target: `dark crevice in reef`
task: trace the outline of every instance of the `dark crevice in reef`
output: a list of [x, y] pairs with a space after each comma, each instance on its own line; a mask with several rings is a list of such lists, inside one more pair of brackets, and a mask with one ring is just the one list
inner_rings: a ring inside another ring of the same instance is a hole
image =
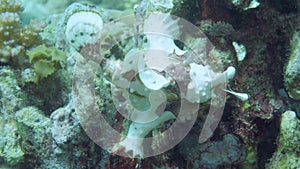
[[279, 134], [280, 123], [280, 119], [278, 114], [271, 122], [267, 122], [261, 119], [258, 119], [256, 123], [263, 126], [259, 126], [260, 130], [261, 130], [260, 139], [257, 146], [258, 166], [259, 169], [264, 169], [265, 167], [265, 165], [272, 156], [275, 151], [277, 147], [277, 138]]

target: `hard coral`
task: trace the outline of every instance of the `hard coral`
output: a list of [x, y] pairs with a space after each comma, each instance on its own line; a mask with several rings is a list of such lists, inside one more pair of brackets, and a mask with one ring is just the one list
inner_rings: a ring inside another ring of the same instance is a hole
[[20, 13], [22, 12], [21, 1], [17, 0], [7, 1], [9, 0], [0, 0], [0, 39], [0, 50], [1, 48], [0, 57], [0, 62], [18, 66], [22, 65], [25, 61], [24, 55], [26, 49], [38, 44], [40, 42], [38, 33], [41, 29], [35, 25], [31, 24], [32, 25], [23, 26], [20, 19]]
[[1, 24], [0, 31], [1, 41], [0, 45], [1, 51], [0, 55], [1, 57], [1, 62], [9, 62], [10, 58], [12, 57], [16, 57], [23, 49], [23, 47], [15, 43], [17, 42], [13, 39], [11, 38], [15, 36], [15, 33], [14, 28], [18, 27], [20, 19], [18, 14], [14, 13], [6, 12], [0, 14], [0, 19], [1, 17], [0, 24]]
[[21, 12], [22, 10], [22, 2], [19, 0], [1, 0], [0, 11], [1, 13], [6, 12]]

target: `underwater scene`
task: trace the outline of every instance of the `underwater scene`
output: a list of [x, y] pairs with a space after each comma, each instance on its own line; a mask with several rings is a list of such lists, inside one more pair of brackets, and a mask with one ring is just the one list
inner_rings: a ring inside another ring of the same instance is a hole
[[0, 169], [300, 169], [300, 0], [0, 0]]

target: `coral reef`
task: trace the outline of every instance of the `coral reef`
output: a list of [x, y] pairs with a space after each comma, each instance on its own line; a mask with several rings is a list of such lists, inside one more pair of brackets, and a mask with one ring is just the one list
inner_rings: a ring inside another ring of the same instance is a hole
[[[49, 153], [50, 153], [51, 143], [52, 142], [49, 131], [50, 125], [50, 119], [43, 114], [40, 110], [35, 107], [24, 107], [15, 113], [15, 119], [18, 127], [18, 131], [20, 139], [18, 140], [24, 153], [25, 161], [30, 161], [38, 165], [40, 160], [47, 158]], [[29, 167], [32, 164], [28, 164]]]
[[[48, 132], [51, 136], [51, 144], [46, 146], [50, 146], [51, 154], [45, 154], [48, 156], [45, 158], [38, 158], [43, 161], [37, 168], [73, 168], [77, 169], [88, 166], [95, 166], [95, 160], [99, 160], [101, 152], [99, 152], [99, 148], [95, 147], [94, 143], [90, 142], [89, 138], [84, 134], [79, 124], [74, 107], [72, 106], [72, 102], [64, 107], [58, 109], [52, 113], [49, 119], [51, 121], [49, 129], [48, 127]], [[83, 160], [87, 158], [90, 158], [94, 160]]]
[[5, 159], [4, 160], [7, 165], [13, 166], [18, 164], [22, 162], [24, 158], [24, 154], [25, 154], [18, 140], [20, 140], [19, 139], [17, 135], [17, 127], [15, 124], [9, 125], [11, 124], [5, 124], [8, 122], [3, 122], [1, 118], [1, 123], [6, 125], [0, 128], [2, 129], [0, 130], [5, 131], [1, 133], [1, 147], [0, 156]]
[[192, 168], [194, 169], [198, 168], [209, 169], [224, 168], [228, 168], [229, 166], [233, 166], [242, 162], [245, 158], [246, 153], [241, 140], [232, 134], [228, 134], [223, 136], [220, 140], [216, 141], [212, 141], [207, 143], [202, 144], [198, 144], [195, 140], [194, 136], [188, 136], [178, 145], [180, 154], [188, 161], [188, 168]]
[[26, 102], [24, 94], [19, 86], [14, 73], [10, 68], [6, 67], [1, 67], [0, 72], [0, 95], [1, 97], [0, 101], [1, 105], [0, 110], [1, 115], [0, 118], [0, 127], [1, 131], [0, 136], [0, 157], [9, 165], [16, 165], [20, 163], [24, 158], [24, 152], [20, 144], [19, 139], [19, 135], [18, 128], [17, 124], [15, 120], [15, 112], [25, 106]]
[[7, 1], [9, 0], [1, 0], [0, 11], [2, 13], [7, 12], [20, 13], [18, 12], [22, 11], [22, 5], [21, 1], [15, 0]]
[[9, 0], [1, 0], [0, 19], [0, 39], [1, 37], [0, 46], [1, 51], [0, 54], [0, 62], [18, 66], [23, 65], [26, 61], [25, 53], [26, 49], [34, 46], [40, 43], [40, 38], [38, 33], [41, 31], [42, 25], [37, 22], [33, 22], [29, 25], [22, 25], [20, 18], [20, 13], [22, 12], [21, 1], [17, 0], [7, 1]]
[[286, 112], [282, 114], [280, 128], [280, 133], [278, 141], [278, 146], [277, 150], [273, 155], [269, 162], [266, 166], [267, 169], [278, 168], [295, 168], [295, 169], [300, 167], [299, 153], [300, 139], [299, 141], [300, 135], [300, 120], [296, 118], [296, 113], [292, 111], [286, 111]]
[[[34, 70], [30, 69], [26, 69], [22, 72], [22, 77], [21, 82], [23, 90], [26, 95], [26, 99], [29, 104], [33, 106], [37, 107], [43, 111], [44, 113], [48, 115], [58, 108], [65, 105], [69, 101], [71, 88], [70, 85], [71, 83], [70, 72], [63, 69], [56, 70], [55, 72], [46, 78], [40, 79], [36, 79], [37, 75], [36, 76]], [[32, 71], [25, 75], [23, 72], [26, 71]], [[38, 83], [33, 83], [34, 79], [38, 81]], [[33, 73], [33, 75], [30, 74]]]
[[[38, 169], [53, 168], [79, 169], [84, 168], [200, 168], [206, 169], [223, 168], [300, 168], [299, 155], [300, 124], [299, 119], [300, 81], [299, 28], [300, 22], [299, 11], [300, 3], [296, 0], [279, 0], [275, 1], [261, 0], [145, 0], [141, 1], [133, 0], [120, 1], [112, 0], [68, 0], [64, 1], [48, 0], [0, 0], [0, 168], [9, 169], [34, 168]], [[184, 18], [201, 29], [203, 34], [197, 39], [197, 31], [188, 29], [174, 16], [169, 16], [170, 13]], [[102, 136], [102, 132], [108, 132], [109, 126], [93, 121], [102, 115], [107, 123], [121, 135], [109, 134]], [[164, 149], [170, 145], [170, 140], [176, 140], [189, 122], [193, 122], [189, 129], [173, 147]], [[90, 107], [93, 103], [98, 110], [82, 111], [81, 106]], [[163, 12], [169, 17], [154, 17], [150, 12]], [[109, 145], [110, 150], [99, 144], [99, 140]], [[220, 112], [215, 109], [220, 107], [221, 103], [225, 105]], [[178, 133], [173, 128], [177, 123], [179, 127]], [[82, 123], [82, 117], [86, 118], [88, 123]], [[47, 20], [43, 21], [31, 20], [34, 18]], [[77, 94], [82, 91], [81, 101]], [[168, 135], [167, 130], [175, 133]], [[104, 131], [97, 131], [104, 126]], [[74, 75], [73, 83], [70, 75]], [[225, 92], [231, 94], [225, 97]], [[244, 92], [238, 93], [232, 90]]]
[[[46, 168], [80, 168], [88, 166], [96, 166], [95, 161], [99, 161], [100, 159], [101, 150], [93, 144], [83, 132], [80, 126], [76, 116], [75, 110], [71, 103], [64, 107], [60, 108], [53, 112], [51, 116], [47, 117], [42, 111], [33, 106], [26, 107], [23, 102], [21, 107], [5, 104], [5, 96], [1, 101], [5, 107], [1, 111], [2, 115], [0, 119], [0, 126], [2, 131], [0, 137], [0, 160], [6, 162], [2, 165], [1, 163], [1, 168], [35, 168], [39, 169]], [[25, 96], [15, 91], [9, 95], [10, 97], [17, 96]], [[5, 91], [1, 91], [1, 94], [9, 92], [11, 88], [6, 87]], [[7, 70], [1, 69], [1, 72], [9, 73], [9, 69]], [[1, 87], [10, 80], [7, 78], [4, 84], [2, 80]], [[83, 160], [87, 158], [91, 158], [91, 161]], [[13, 112], [9, 112], [12, 107], [15, 111]], [[11, 74], [10, 77], [14, 77]]]
[[300, 85], [299, 87], [300, 79], [300, 34], [299, 32], [295, 32], [290, 43], [291, 47], [291, 56], [290, 56], [286, 66], [285, 69], [284, 75], [285, 87], [290, 97], [297, 100], [300, 100]]
[[[65, 52], [52, 47], [46, 47], [46, 45], [41, 45], [27, 51], [27, 55], [29, 64], [28, 67], [21, 71], [19, 81], [20, 86], [22, 87], [26, 95], [28, 101], [32, 106], [36, 106], [47, 114], [53, 111], [59, 107], [64, 105], [68, 102], [69, 98], [71, 79], [70, 80], [71, 73], [66, 70], [66, 56]], [[52, 91], [50, 92], [44, 92], [46, 91]]]
[[52, 126], [52, 132], [51, 130], [52, 137], [58, 146], [63, 145], [67, 143], [72, 142], [76, 143], [80, 137], [76, 138], [75, 135], [79, 134], [81, 131], [79, 124], [79, 122], [74, 111], [76, 110], [74, 109], [76, 108], [72, 107], [72, 104], [68, 104], [67, 106], [58, 109], [53, 112], [50, 117], [53, 123]]

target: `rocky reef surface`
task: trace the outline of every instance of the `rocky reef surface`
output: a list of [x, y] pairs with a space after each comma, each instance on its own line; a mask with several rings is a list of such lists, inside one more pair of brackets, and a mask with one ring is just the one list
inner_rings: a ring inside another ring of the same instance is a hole
[[63, 1], [49, 0], [43, 1], [31, 0], [0, 0], [0, 168], [11, 169], [35, 168], [39, 169], [52, 168], [78, 169], [87, 168], [192, 168], [214, 169], [221, 168], [239, 168], [243, 169], [258, 168], [300, 168], [300, 36], [300, 4], [297, 0], [279, 1], [257, 0], [162, 0], [126, 0], [121, 2], [116, 0], [71, 0]]

